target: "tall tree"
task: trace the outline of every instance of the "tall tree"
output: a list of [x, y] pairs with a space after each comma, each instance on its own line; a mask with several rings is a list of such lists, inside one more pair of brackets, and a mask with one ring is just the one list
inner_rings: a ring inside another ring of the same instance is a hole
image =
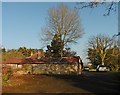
[[55, 34], [51, 42], [51, 47], [49, 44], [47, 47], [46, 53], [46, 57], [53, 57], [57, 58], [60, 57], [61, 49], [61, 44], [60, 37], [59, 39], [57, 34]]
[[56, 35], [58, 34], [55, 34], [53, 39], [51, 43], [51, 48], [53, 57], [60, 57], [60, 53], [62, 52], [61, 47], [61, 42], [60, 38]]
[[98, 54], [101, 59], [101, 64], [104, 65], [104, 63], [107, 53], [107, 49], [109, 49], [113, 47], [114, 45], [115, 47], [116, 42], [114, 41], [115, 40], [107, 36], [103, 35], [96, 35], [98, 36], [94, 36], [88, 41], [89, 47], [90, 48], [93, 50], [93, 54], [95, 52], [98, 57]]
[[108, 53], [107, 53], [105, 61], [106, 65], [110, 67], [112, 71], [116, 71], [120, 70], [120, 63], [119, 58], [120, 52], [118, 46], [114, 46], [113, 48], [107, 50]]
[[59, 39], [60, 39], [61, 45], [60, 44], [61, 52], [61, 57], [63, 54], [63, 50], [67, 44], [68, 45], [69, 43], [73, 43], [75, 42], [82, 36], [83, 32], [83, 31], [80, 21], [80, 17], [78, 11], [74, 9], [72, 9], [63, 4], [62, 4], [56, 8], [52, 8], [48, 10], [48, 21], [46, 26], [43, 30], [42, 40], [45, 42], [48, 42], [49, 43], [53, 38], [56, 33]]
[[88, 58], [86, 59], [89, 59], [94, 66], [96, 66], [100, 64], [101, 64], [101, 59], [97, 51], [95, 50], [97, 49], [89, 48], [88, 49], [87, 53], [88, 51]]

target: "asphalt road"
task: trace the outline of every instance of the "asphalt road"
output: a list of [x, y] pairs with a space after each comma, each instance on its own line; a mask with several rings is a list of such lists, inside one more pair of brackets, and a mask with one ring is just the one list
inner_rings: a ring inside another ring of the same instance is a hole
[[85, 71], [83, 72], [84, 78], [85, 78], [84, 83], [87, 83], [86, 88], [83, 84], [84, 89], [86, 89], [91, 92], [96, 93], [120, 93], [120, 72], [91, 72]]
[[64, 80], [74, 87], [79, 88], [76, 93], [81, 93], [81, 91], [82, 88], [85, 91], [83, 92], [82, 93], [91, 93], [95, 94], [106, 93], [119, 93], [120, 95], [120, 72], [93, 72], [83, 71], [83, 74], [81, 75], [76, 75], [78, 76], [74, 75], [52, 75], [52, 77], [54, 77]]

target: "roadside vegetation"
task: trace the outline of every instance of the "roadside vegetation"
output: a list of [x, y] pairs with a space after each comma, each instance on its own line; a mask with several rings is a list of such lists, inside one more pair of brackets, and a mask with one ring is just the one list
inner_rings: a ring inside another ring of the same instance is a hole
[[43, 53], [43, 50], [41, 49], [35, 49], [23, 47], [19, 47], [18, 49], [8, 49], [10, 50], [3, 48], [2, 49], [2, 63], [3, 63], [7, 60], [5, 59], [14, 58], [25, 58], [30, 56], [32, 52], [33, 53], [36, 53], [38, 51], [42, 51]]
[[7, 66], [6, 67], [2, 67], [2, 84], [5, 84], [9, 82], [9, 80], [13, 74], [13, 72], [11, 68], [12, 67]]
[[88, 52], [87, 50], [88, 54], [88, 58], [92, 64], [93, 66], [94, 64], [93, 68], [94, 67], [101, 64], [106, 66], [110, 68], [111, 71], [120, 71], [120, 62], [119, 58], [120, 56], [120, 52], [119, 48], [118, 43], [113, 37], [105, 36], [107, 35], [103, 35], [99, 34], [101, 35], [94, 36], [89, 39], [88, 44]]

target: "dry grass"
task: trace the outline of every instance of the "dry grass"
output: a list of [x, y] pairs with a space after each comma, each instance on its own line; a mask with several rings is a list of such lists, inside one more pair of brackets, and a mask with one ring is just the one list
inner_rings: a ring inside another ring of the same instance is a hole
[[70, 93], [74, 93], [81, 92], [81, 93], [88, 92], [84, 90], [76, 87], [71, 84], [71, 82], [66, 79], [61, 79], [56, 77], [45, 75], [14, 75], [9, 81], [9, 83], [5, 85], [3, 85], [3, 94], [4, 92], [7, 93], [67, 93], [65, 92]]

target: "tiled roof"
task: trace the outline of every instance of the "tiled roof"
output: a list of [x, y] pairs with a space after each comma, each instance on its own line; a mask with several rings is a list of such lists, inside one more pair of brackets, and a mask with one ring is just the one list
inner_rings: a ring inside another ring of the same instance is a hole
[[[46, 64], [46, 63], [50, 62], [49, 59], [44, 57], [45, 58], [39, 59], [38, 59], [34, 57], [29, 57], [24, 59], [18, 58], [10, 58], [5, 61], [6, 64]], [[73, 63], [78, 63], [78, 59], [79, 60], [77, 57], [73, 57], [72, 56], [68, 57], [65, 57], [61, 58], [61, 60], [56, 59], [58, 60], [51, 60], [51, 62], [55, 63], [54, 62], [60, 63], [58, 62], [63, 63], [71, 63], [75, 64]]]
[[28, 57], [28, 58], [37, 59], [40, 57], [43, 57], [45, 55], [43, 53], [39, 51], [39, 52], [36, 53]]
[[8, 64], [18, 64], [22, 62], [24, 60], [20, 58], [10, 58], [6, 60], [5, 63]]
[[47, 63], [43, 60], [41, 60], [41, 61], [37, 59], [27, 58], [23, 59], [19, 58], [10, 58], [6, 60], [5, 63], [6, 64], [28, 64], [26, 63], [31, 64], [44, 64]]
[[78, 63], [78, 60], [80, 60], [76, 57], [63, 57], [60, 61], [60, 62], [71, 63]]
[[23, 63], [26, 64], [24, 63], [33, 64], [44, 64], [46, 62], [42, 61], [38, 60], [38, 59], [27, 58], [23, 60], [22, 63]]
[[38, 53], [33, 54], [32, 56], [28, 57], [34, 59], [37, 58], [38, 58]]

